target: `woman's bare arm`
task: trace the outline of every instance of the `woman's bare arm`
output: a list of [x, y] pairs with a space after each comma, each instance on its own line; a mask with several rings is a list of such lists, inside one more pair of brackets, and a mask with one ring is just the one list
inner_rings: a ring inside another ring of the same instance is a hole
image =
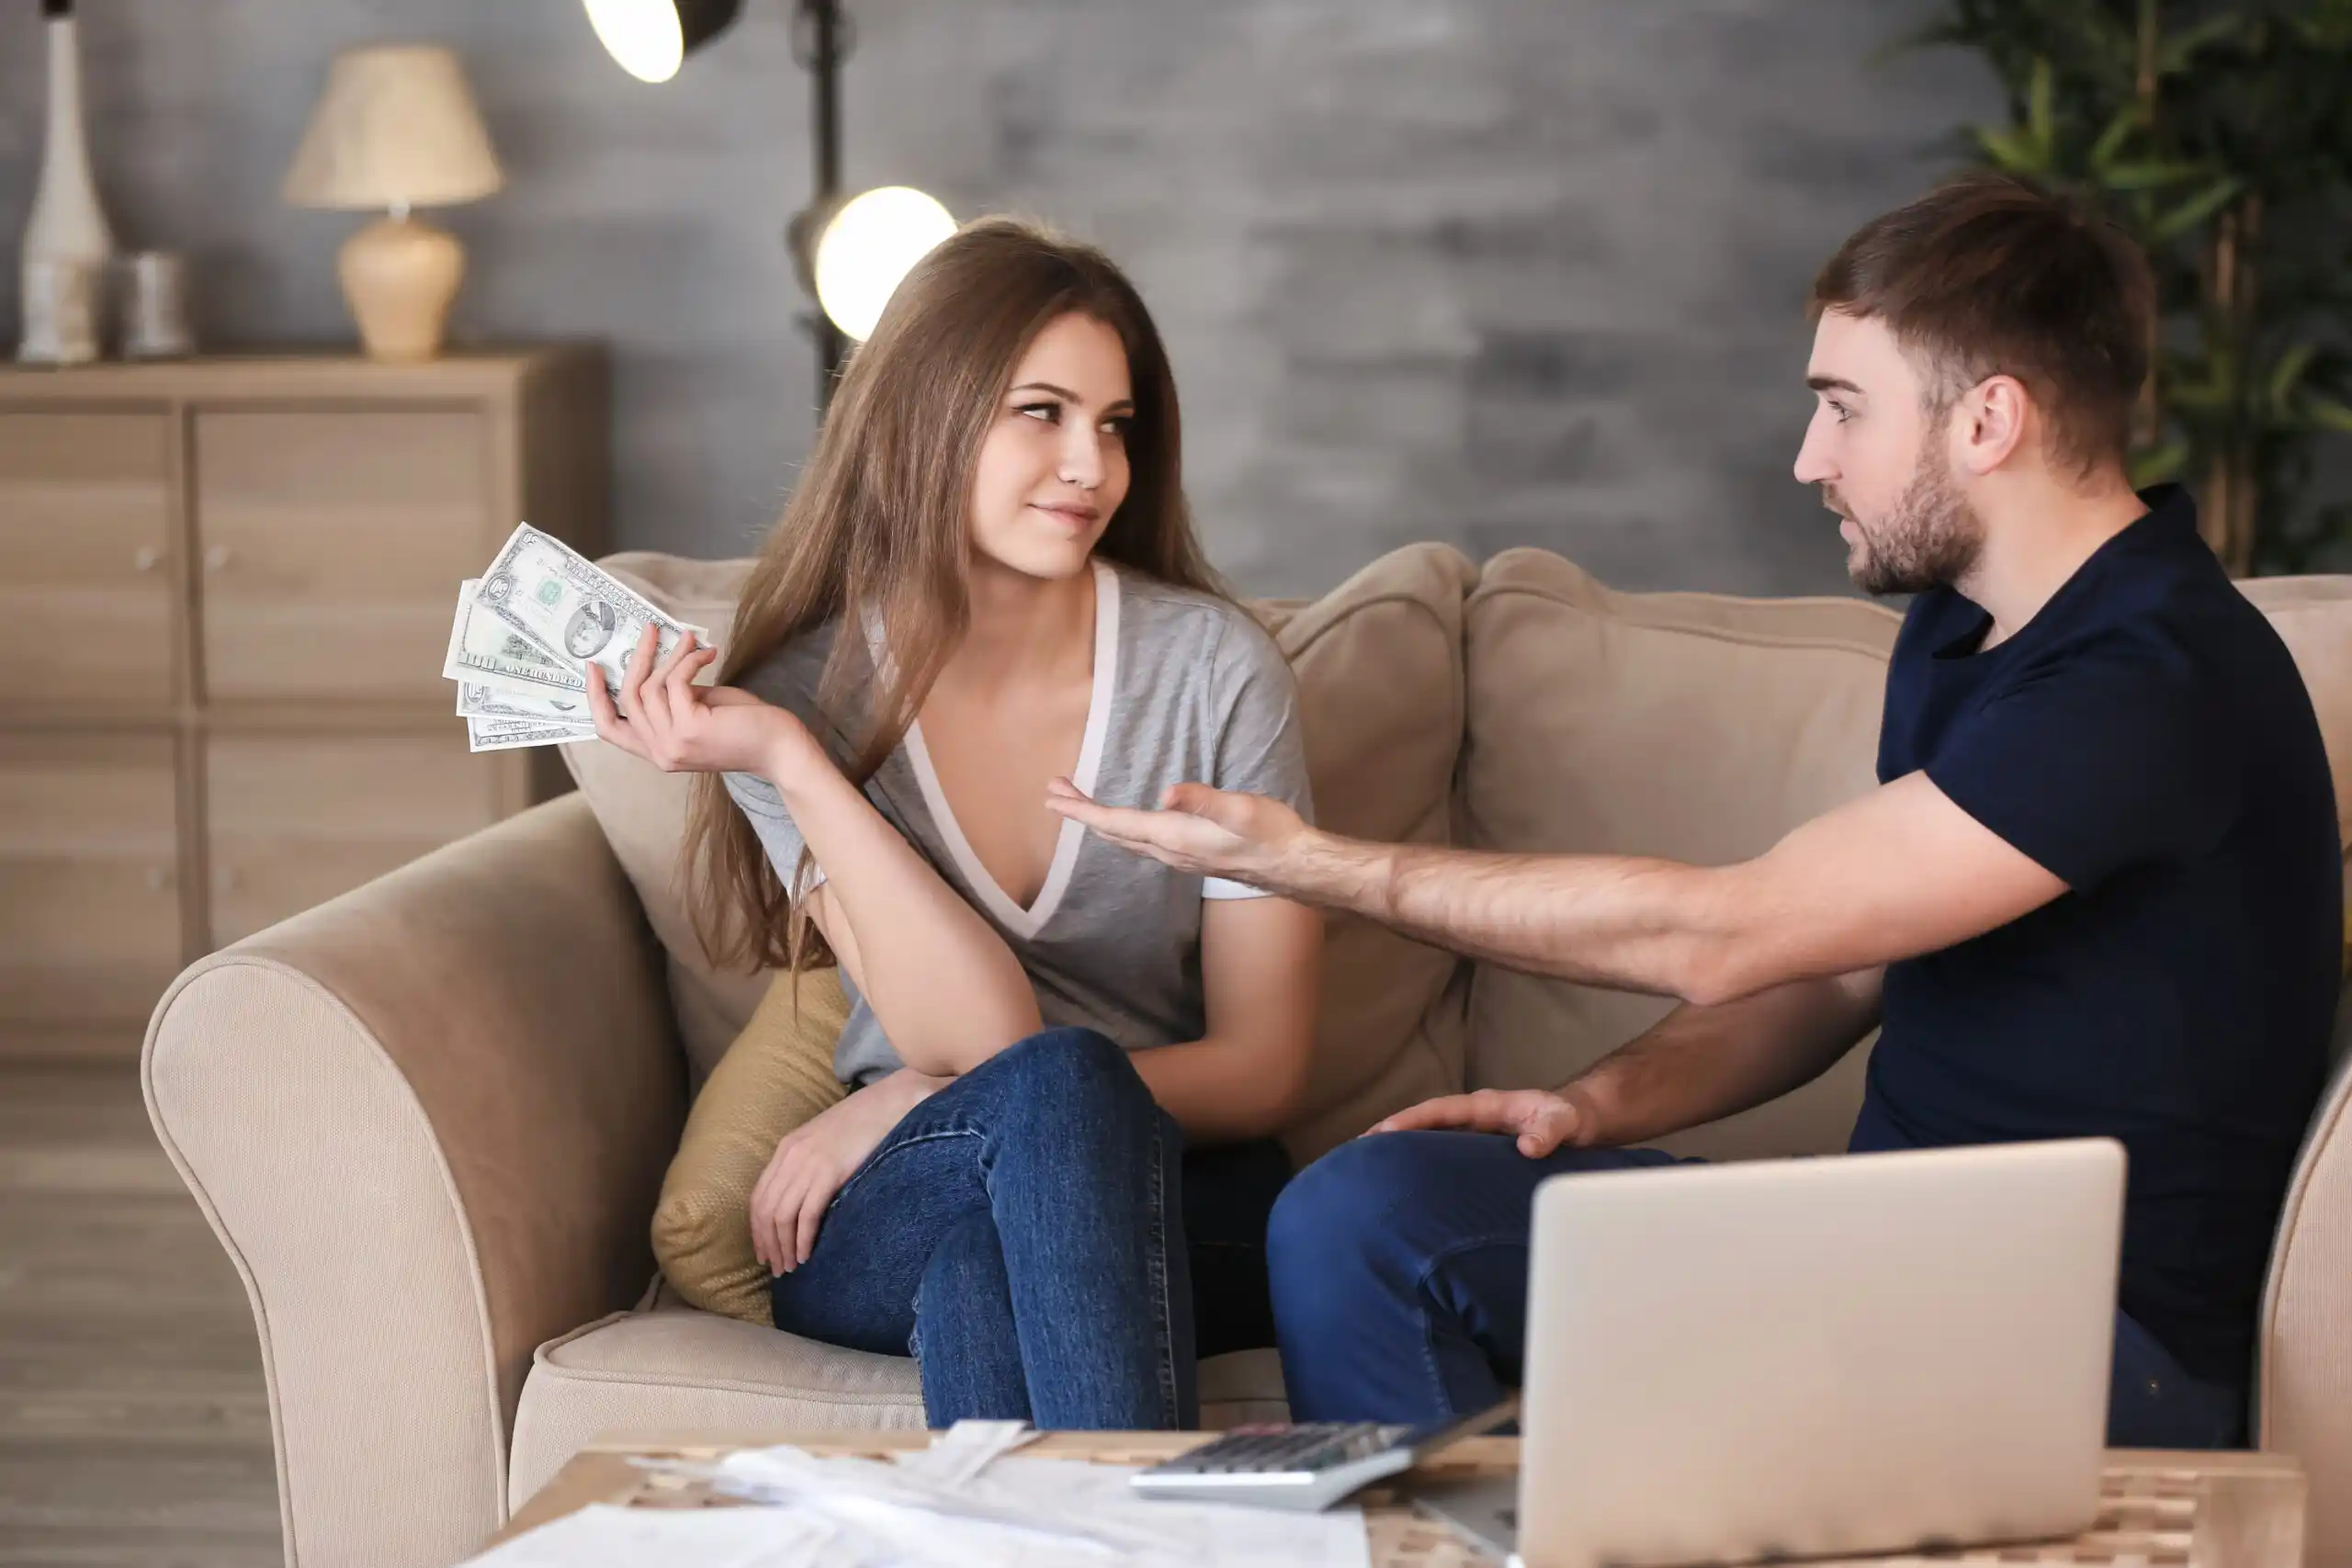
[[1034, 988], [1015, 955], [987, 919], [963, 899], [830, 761], [803, 752], [780, 760], [769, 777], [827, 877], [813, 897], [810, 912], [903, 1062], [922, 1074], [957, 1076], [1042, 1027]]
[[1289, 1122], [1306, 1089], [1319, 997], [1323, 924], [1319, 912], [1283, 898], [1205, 900], [1203, 914], [1202, 958], [1206, 1031], [1201, 1040], [1136, 1053], [1131, 1059], [1159, 1103], [1196, 1141], [1226, 1141], [1269, 1135]]

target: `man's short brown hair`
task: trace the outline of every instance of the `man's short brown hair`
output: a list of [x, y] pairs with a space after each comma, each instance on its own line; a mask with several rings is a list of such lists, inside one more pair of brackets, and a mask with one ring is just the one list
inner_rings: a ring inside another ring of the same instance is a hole
[[2150, 268], [2136, 244], [2098, 214], [2011, 175], [1982, 172], [1963, 175], [1862, 226], [1823, 266], [1813, 284], [1807, 318], [1816, 321], [1825, 310], [1883, 321], [1926, 375], [1928, 407], [1939, 412], [1989, 376], [2007, 373], [2021, 382], [2046, 419], [2052, 459], [2082, 473], [2127, 455], [2134, 404], [2146, 377], [2154, 292]]

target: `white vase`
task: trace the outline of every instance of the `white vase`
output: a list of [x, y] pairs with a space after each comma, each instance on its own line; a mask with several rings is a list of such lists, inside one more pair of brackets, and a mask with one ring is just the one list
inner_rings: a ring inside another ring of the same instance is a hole
[[47, 20], [48, 110], [43, 164], [23, 245], [21, 276], [24, 334], [17, 358], [28, 362], [79, 363], [96, 357], [100, 296], [113, 241], [92, 179], [82, 112], [77, 40], [71, 0], [43, 0]]

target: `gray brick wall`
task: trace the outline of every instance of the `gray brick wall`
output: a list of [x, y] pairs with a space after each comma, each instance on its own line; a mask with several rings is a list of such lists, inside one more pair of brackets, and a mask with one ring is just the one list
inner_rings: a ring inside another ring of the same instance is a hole
[[[850, 183], [922, 185], [964, 216], [998, 209], [1044, 216], [1104, 244], [1134, 269], [1171, 344], [1185, 400], [1192, 491], [1215, 558], [1253, 592], [1316, 592], [1398, 543], [1442, 537], [1478, 556], [1523, 543], [1560, 549], [1621, 586], [1843, 592], [1840, 546], [1815, 498], [1788, 476], [1804, 418], [1803, 291], [1813, 267], [1855, 223], [1932, 180], [1943, 130], [1996, 107], [1988, 78], [1965, 57], [1872, 58], [1919, 14], [1907, 0], [849, 0], [860, 37], [846, 85]], [[779, 231], [806, 191], [806, 85], [790, 54], [785, 0], [747, 0], [744, 20], [664, 88], [640, 86], [605, 62], [572, 0], [83, 0], [86, 85], [100, 184], [121, 241], [192, 254], [205, 333], [216, 344], [347, 336], [332, 254], [356, 219], [283, 208], [276, 190], [334, 49], [412, 37], [450, 42], [465, 54], [511, 182], [497, 198], [441, 215], [472, 247], [458, 332], [469, 339], [576, 333], [608, 337], [617, 353], [616, 523], [623, 544], [709, 555], [745, 550], [778, 510], [812, 428], [810, 356]], [[0, 248], [9, 263], [0, 343], [17, 338], [13, 265], [40, 143], [40, 39], [32, 0], [0, 7]]]

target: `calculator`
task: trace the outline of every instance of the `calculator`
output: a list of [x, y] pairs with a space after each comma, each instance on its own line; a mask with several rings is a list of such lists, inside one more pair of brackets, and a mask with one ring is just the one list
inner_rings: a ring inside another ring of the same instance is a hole
[[1228, 1503], [1307, 1511], [1323, 1509], [1374, 1481], [1400, 1473], [1457, 1438], [1484, 1431], [1516, 1416], [1518, 1396], [1474, 1415], [1415, 1427], [1366, 1421], [1239, 1426], [1178, 1457], [1136, 1473], [1131, 1487], [1145, 1496], [1174, 1500]]

